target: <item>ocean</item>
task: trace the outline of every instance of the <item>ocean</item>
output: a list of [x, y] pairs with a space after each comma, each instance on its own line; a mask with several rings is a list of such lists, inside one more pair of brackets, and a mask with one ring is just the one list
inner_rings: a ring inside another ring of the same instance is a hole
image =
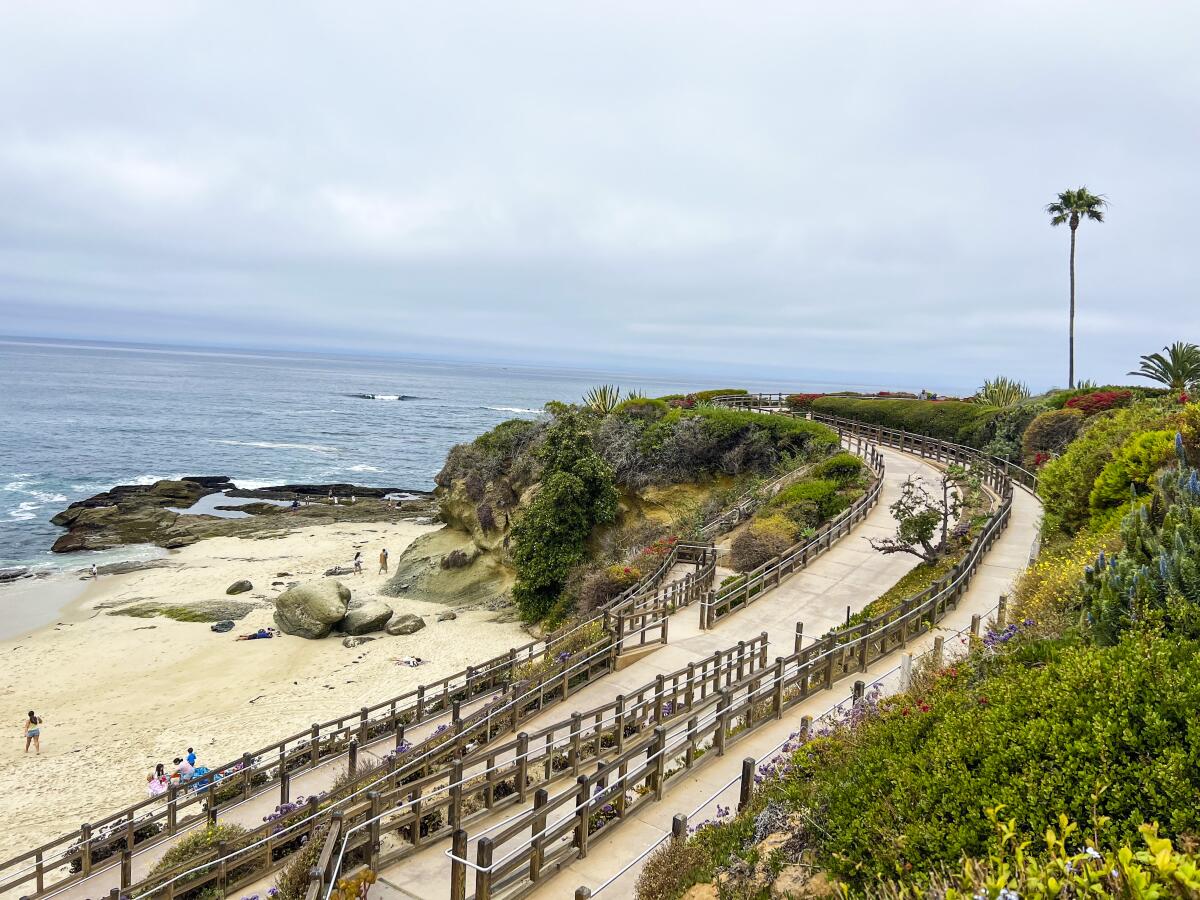
[[[546, 400], [575, 400], [596, 383], [615, 383], [653, 395], [722, 386], [692, 381], [545, 368], [283, 353], [261, 353], [0, 340], [0, 566], [26, 565], [53, 571], [149, 553], [143, 549], [60, 555], [48, 550], [61, 531], [48, 520], [71, 502], [121, 484], [144, 484], [185, 475], [228, 475], [244, 488], [289, 482], [338, 482], [429, 490], [450, 446], [469, 440], [507, 418], [537, 416]], [[776, 389], [769, 385], [742, 385], [749, 388]]]

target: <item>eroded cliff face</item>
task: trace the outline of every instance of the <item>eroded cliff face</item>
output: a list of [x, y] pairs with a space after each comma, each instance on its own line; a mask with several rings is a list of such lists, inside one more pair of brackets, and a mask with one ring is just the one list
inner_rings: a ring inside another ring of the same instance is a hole
[[[395, 563], [395, 574], [382, 591], [389, 596], [409, 596], [423, 600], [465, 606], [483, 606], [499, 610], [509, 606], [508, 593], [516, 579], [507, 553], [512, 530], [539, 487], [535, 483], [518, 496], [506, 486], [497, 491], [490, 486], [486, 492], [470, 491], [462, 479], [436, 491], [444, 528], [415, 540]], [[724, 486], [724, 480], [702, 485], [686, 484], [646, 488], [638, 492], [622, 489], [616, 522], [596, 530], [590, 542], [594, 555], [604, 554], [620, 534], [641, 523], [666, 527], [696, 512], [717, 488]]]

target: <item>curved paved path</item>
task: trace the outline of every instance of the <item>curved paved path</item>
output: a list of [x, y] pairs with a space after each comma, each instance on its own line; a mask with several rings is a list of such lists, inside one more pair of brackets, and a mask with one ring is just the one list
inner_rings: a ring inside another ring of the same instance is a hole
[[[792, 653], [796, 621], [803, 621], [805, 634], [814, 639], [845, 619], [847, 605], [855, 612], [885, 591], [916, 564], [916, 557], [900, 554], [886, 556], [871, 550], [866, 538], [894, 535], [895, 523], [888, 508], [899, 495], [904, 480], [913, 473], [932, 480], [940, 476], [938, 470], [916, 457], [884, 448], [885, 478], [880, 500], [864, 521], [806, 568], [706, 632], [699, 629], [699, 609], [694, 605], [671, 616], [668, 645], [580, 690], [567, 707], [556, 707], [522, 725], [528, 732], [567, 718], [571, 710], [592, 708], [654, 680], [655, 676], [711, 657], [713, 653], [766, 631], [772, 648], [768, 657]], [[449, 861], [444, 853], [449, 840], [440, 840], [384, 869], [372, 892], [373, 897], [442, 900], [449, 897]], [[610, 833], [612, 844], [599, 839], [584, 862], [600, 866], [611, 861], [614, 871], [638, 853], [625, 854], [623, 848], [656, 840], [656, 826], [639, 820], [665, 814], [668, 831], [671, 814], [687, 804], [672, 792], [670, 800], [653, 806]], [[539, 888], [545, 897], [570, 896], [577, 885], [568, 886], [561, 875], [553, 879], [556, 888]], [[516, 808], [506, 808], [494, 818], [475, 822], [469, 831], [477, 832], [516, 813]], [[700, 779], [724, 777], [725, 766], [710, 765], [699, 772]], [[600, 883], [604, 878], [583, 878], [579, 883]], [[632, 896], [632, 888], [616, 892], [615, 896]]]
[[[797, 728], [801, 716], [817, 717], [846, 697], [842, 691], [821, 692], [793, 709], [783, 720], [762, 727], [738, 742], [727, 757], [700, 769], [690, 778], [677, 783], [664, 801], [643, 807], [620, 828], [591, 837], [588, 857], [567, 863], [558, 874], [539, 885], [534, 896], [553, 898], [572, 897], [575, 889], [585, 885], [595, 891], [619, 873], [623, 868], [670, 832], [673, 814], [701, 809], [691, 820], [693, 824], [714, 816], [717, 803], [731, 808], [737, 804], [738, 785], [720, 790], [738, 775], [743, 757], [768, 758]], [[909, 643], [908, 650], [916, 657], [930, 649], [939, 634], [949, 642], [951, 635], [968, 630], [972, 615], [979, 614], [986, 619], [1026, 566], [1040, 527], [1042, 504], [1024, 490], [1016, 488], [1009, 525], [985, 557], [963, 599], [932, 631]], [[799, 618], [807, 623], [824, 612], [832, 625], [844, 611], [842, 588], [855, 584], [859, 580], [844, 577], [828, 586], [827, 597], [839, 599], [837, 605], [822, 612], [819, 599], [807, 593], [813, 581], [801, 575], [781, 586], [775, 593], [793, 596], [805, 611]], [[598, 896], [615, 900], [634, 896], [637, 877], [641, 869], [640, 861], [607, 885]], [[900, 654], [893, 654], [876, 662], [860, 678], [868, 683], [886, 676], [899, 664]], [[882, 684], [886, 692], [895, 691], [899, 679], [893, 675]], [[887, 453], [889, 471], [896, 453]], [[817, 585], [829, 567], [817, 574]], [[812, 635], [820, 634], [823, 628], [812, 628]], [[753, 617], [754, 606], [746, 614]], [[841, 566], [835, 561], [834, 572]]]

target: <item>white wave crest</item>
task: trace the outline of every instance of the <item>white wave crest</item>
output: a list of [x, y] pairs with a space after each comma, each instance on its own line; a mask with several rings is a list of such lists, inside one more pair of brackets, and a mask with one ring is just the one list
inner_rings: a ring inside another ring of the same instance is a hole
[[505, 406], [487, 406], [486, 409], [494, 411], [515, 413], [520, 414], [540, 414], [542, 410]]
[[364, 464], [360, 464], [348, 467], [347, 471], [356, 472], [379, 472], [383, 470], [374, 466]]
[[251, 447], [265, 449], [290, 449], [321, 453], [336, 453], [340, 452], [338, 448], [312, 444], [289, 443], [283, 442], [253, 441], [225, 440], [218, 440], [217, 443], [228, 445]]

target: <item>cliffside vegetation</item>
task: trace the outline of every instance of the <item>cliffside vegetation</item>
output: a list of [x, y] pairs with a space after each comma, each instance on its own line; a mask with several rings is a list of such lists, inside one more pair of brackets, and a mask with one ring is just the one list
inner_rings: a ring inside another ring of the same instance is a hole
[[1094, 387], [1045, 400], [1056, 410], [1080, 411], [1052, 418], [1070, 433], [1040, 466], [1047, 521], [1041, 559], [1024, 574], [1014, 593], [1009, 625], [989, 631], [954, 665], [919, 672], [909, 693], [869, 699], [862, 709], [805, 740], [795, 739], [776, 760], [760, 768], [761, 783], [748, 810], [701, 826], [688, 841], [668, 843], [648, 862], [637, 890], [639, 898], [678, 898], [696, 883], [713, 883], [706, 896], [1073, 897], [1194, 897], [1200, 890], [1200, 735], [1194, 725], [1200, 658], [1200, 404], [1180, 404], [1177, 396], [1128, 397], [1093, 411]]
[[[832, 455], [839, 445], [834, 431], [807, 420], [762, 415], [712, 406], [710, 396], [731, 393], [729, 389], [660, 398], [622, 395], [617, 387], [605, 386], [592, 390], [580, 405], [550, 402], [542, 419], [507, 421], [469, 443], [453, 447], [437, 479], [442, 516], [453, 528], [415, 543], [399, 564], [394, 589], [433, 593], [451, 583], [461, 591], [472, 578], [483, 577], [494, 595], [508, 590], [523, 620], [559, 622], [575, 611], [586, 612], [616, 595], [656, 562], [645, 555], [667, 540], [691, 537], [708, 516], [724, 508], [739, 495], [775, 473]], [[796, 533], [845, 501], [842, 480], [857, 477], [857, 470], [844, 460], [829, 473], [831, 492], [779, 510], [793, 514], [789, 531]]]

